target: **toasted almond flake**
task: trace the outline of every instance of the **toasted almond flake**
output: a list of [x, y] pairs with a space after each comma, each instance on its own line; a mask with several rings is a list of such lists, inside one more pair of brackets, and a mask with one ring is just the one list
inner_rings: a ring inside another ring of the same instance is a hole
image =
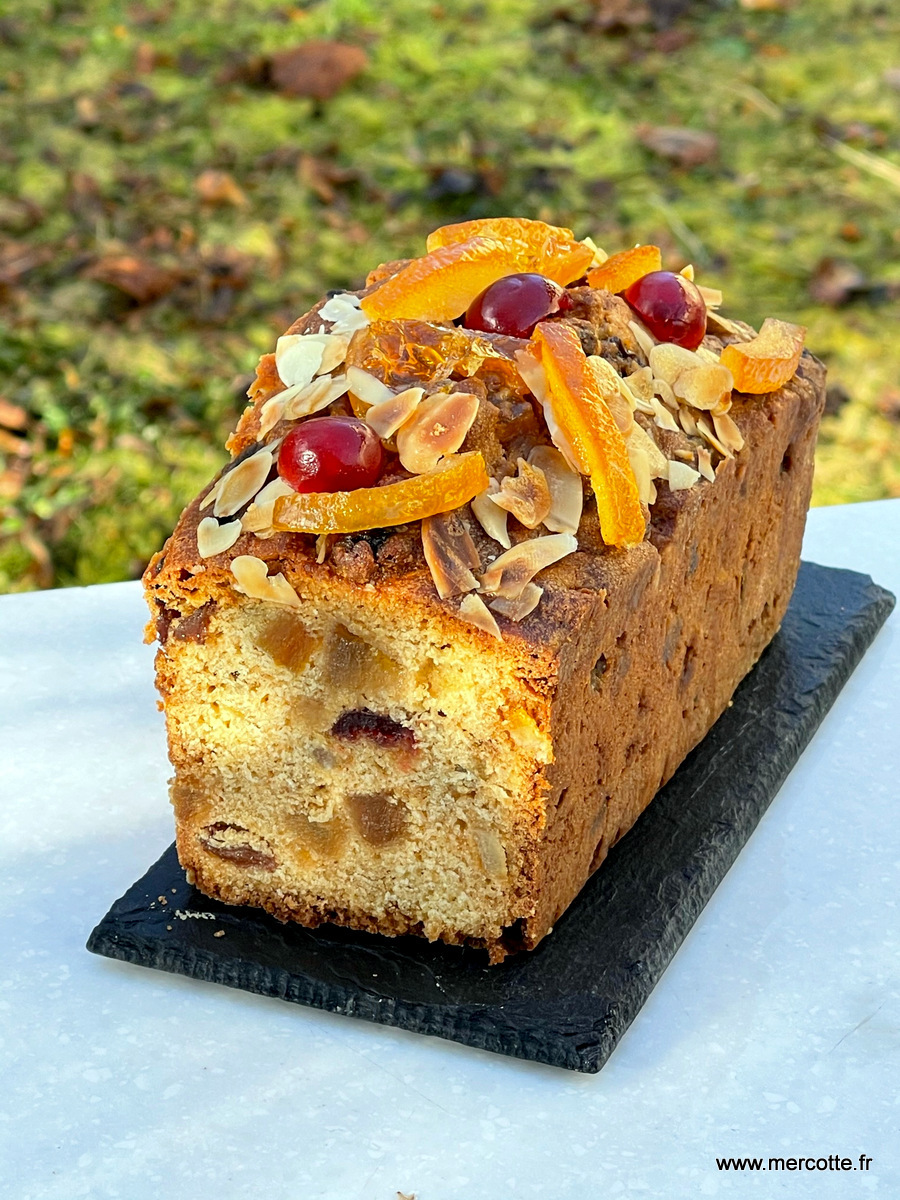
[[693, 265], [688, 263], [679, 273], [684, 278], [693, 283], [695, 275]]
[[519, 622], [536, 609], [545, 590], [535, 583], [529, 582], [516, 599], [497, 597], [490, 602], [489, 608], [515, 622]]
[[441, 458], [454, 453], [460, 448], [477, 414], [479, 403], [478, 397], [468, 391], [448, 394], [437, 394], [420, 403], [414, 415], [397, 433], [397, 448], [402, 465], [414, 474], [423, 474], [433, 470]]
[[502, 642], [502, 635], [494, 617], [479, 596], [473, 592], [465, 596], [458, 610], [458, 615], [465, 621], [481, 629], [498, 640]]
[[655, 398], [651, 403], [654, 415], [654, 422], [658, 427], [675, 432], [679, 432], [679, 427], [671, 411]]
[[696, 421], [692, 413], [686, 408], [682, 407], [677, 414], [678, 420], [684, 432], [689, 436], [698, 436], [698, 430]]
[[439, 596], [444, 599], [477, 589], [479, 584], [471, 569], [481, 570], [480, 558], [465, 521], [460, 512], [456, 511], [422, 519], [421, 528], [422, 543], [426, 561]]
[[207, 517], [199, 522], [197, 529], [197, 538], [198, 552], [201, 558], [208, 558], [224, 552], [234, 544], [242, 532], [242, 522], [238, 520], [221, 524], [213, 517]]
[[714, 310], [721, 306], [723, 299], [723, 295], [721, 290], [698, 285], [698, 289], [704, 301], [708, 315], [710, 310]]
[[488, 536], [505, 548], [510, 548], [511, 543], [507, 529], [508, 513], [492, 502], [490, 497], [500, 490], [498, 481], [492, 478], [487, 489], [474, 498], [470, 503], [473, 513]]
[[653, 439], [639, 424], [636, 423], [626, 444], [642, 447], [647, 457], [651, 478], [667, 478], [667, 461], [664, 455]]
[[510, 513], [523, 525], [529, 529], [534, 529], [544, 522], [550, 511], [551, 505], [551, 495], [548, 482], [542, 470], [519, 457], [517, 464], [517, 476], [502, 479], [498, 490], [490, 496], [490, 501], [494, 504]]
[[236, 581], [235, 590], [252, 598], [290, 606], [299, 606], [300, 602], [297, 595], [282, 573], [269, 577], [267, 564], [256, 556], [243, 555], [235, 558], [231, 564], [232, 573]]
[[702, 365], [702, 359], [693, 351], [673, 343], [662, 343], [655, 346], [650, 355], [650, 365], [655, 379], [663, 380], [668, 383], [674, 388], [676, 382], [684, 372], [693, 370]]
[[520, 376], [542, 407], [544, 417], [553, 443], [561, 453], [572, 470], [579, 473], [578, 458], [569, 440], [560, 426], [554, 413], [545, 371], [536, 356], [534, 349], [530, 347], [516, 352], [517, 368]]
[[411, 387], [379, 403], [373, 404], [366, 412], [364, 419], [381, 439], [387, 439], [394, 435], [414, 414], [424, 395], [424, 389], [420, 387]]
[[715, 473], [712, 466], [711, 455], [708, 447], [700, 447], [697, 452], [698, 470], [702, 477], [711, 482], [715, 480]]
[[284, 415], [286, 419], [293, 420], [311, 415], [325, 408], [347, 392], [347, 376], [342, 374], [333, 376], [323, 375], [313, 381], [294, 395], [285, 406]]
[[705, 417], [699, 417], [696, 422], [697, 433], [701, 436], [715, 449], [725, 458], [733, 458], [733, 454], [713, 432]]
[[536, 446], [529, 453], [528, 462], [543, 472], [550, 492], [550, 509], [543, 523], [550, 532], [576, 534], [580, 523], [583, 507], [583, 489], [581, 476], [570, 468], [561, 452], [551, 446]]
[[213, 512], [216, 517], [231, 516], [254, 498], [264, 484], [273, 464], [273, 453], [271, 448], [267, 446], [237, 464], [221, 479]]
[[654, 393], [653, 386], [653, 374], [649, 365], [640, 368], [625, 378], [623, 382], [636, 400], [648, 402], [652, 399]]
[[328, 552], [330, 541], [332, 535], [326, 534], [321, 534], [316, 539], [316, 560], [317, 564], [322, 565], [325, 561]]
[[[654, 393], [659, 396], [668, 407], [674, 411], [677, 411], [679, 404], [671, 385], [664, 380], [660, 379], [653, 379]], [[652, 407], [652, 399], [651, 401], [651, 412], [656, 412]]]
[[591, 237], [585, 237], [581, 243], [593, 251], [594, 256], [588, 268], [591, 269], [600, 265], [608, 259], [609, 255], [602, 249], [598, 247]]
[[305, 387], [319, 373], [326, 346], [324, 334], [295, 334], [278, 337], [276, 344], [276, 367], [278, 374], [286, 388], [296, 386]]
[[217, 500], [220, 486], [223, 481], [224, 476], [216, 481], [200, 504], [199, 507], [201, 511]]
[[668, 479], [669, 487], [673, 491], [690, 489], [700, 478], [700, 473], [684, 463], [672, 459], [668, 465]]
[[347, 370], [348, 391], [364, 405], [372, 406], [387, 402], [394, 394], [384, 383], [375, 376], [359, 367], [352, 365]]
[[744, 440], [740, 430], [732, 418], [726, 414], [713, 412], [712, 416], [716, 434], [723, 445], [733, 452], [738, 452], [744, 447]]
[[712, 333], [725, 334], [738, 341], [744, 342], [751, 340], [757, 335], [755, 330], [750, 327], [727, 318], [714, 311], [707, 311], [707, 330]]
[[344, 363], [349, 345], [350, 339], [350, 334], [337, 334], [333, 332], [329, 336], [330, 340], [326, 345], [318, 373], [320, 375], [332, 372]]
[[282, 478], [278, 477], [269, 482], [258, 494], [247, 510], [242, 519], [242, 526], [245, 531], [260, 534], [273, 532], [274, 512], [275, 501], [280, 497], [292, 494], [293, 490]]
[[272, 397], [264, 403], [260, 412], [260, 424], [256, 440], [260, 441], [283, 419], [286, 401], [285, 402], [286, 391]]
[[481, 576], [482, 590], [490, 594], [512, 599], [519, 597], [528, 583], [541, 571], [577, 550], [577, 540], [573, 535], [559, 533], [539, 537], [519, 543], [499, 556]]
[[705, 363], [718, 364], [720, 361], [719, 353], [701, 345], [696, 348], [695, 352]]
[[693, 370], [683, 372], [673, 384], [673, 389], [678, 397], [693, 408], [703, 410], [712, 410], [721, 405], [726, 399], [730, 400], [733, 383], [733, 378], [728, 368], [718, 364], [705, 363]]
[[653, 480], [651, 480], [650, 487], [649, 499], [648, 504], [652, 505], [656, 502], [657, 498], [657, 489]]
[[629, 320], [628, 324], [640, 348], [648, 359], [651, 352], [657, 342], [643, 324], [633, 320]]
[[358, 330], [366, 327], [370, 322], [368, 317], [360, 309], [360, 298], [348, 293], [331, 297], [319, 311], [319, 316], [332, 323], [331, 332], [337, 334], [352, 334]]
[[629, 443], [627, 447], [628, 456], [637, 485], [639, 497], [642, 504], [649, 506], [652, 483], [650, 473], [648, 457], [642, 445]]

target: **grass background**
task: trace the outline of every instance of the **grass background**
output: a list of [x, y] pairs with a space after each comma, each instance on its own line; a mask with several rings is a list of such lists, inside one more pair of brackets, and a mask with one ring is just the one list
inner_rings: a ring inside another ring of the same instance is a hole
[[[722, 0], [706, 3], [557, 0], [334, 0], [287, 6], [255, 0], [150, 0], [146, 3], [21, 0], [0, 21], [0, 592], [134, 578], [170, 530], [182, 506], [218, 467], [257, 357], [326, 287], [356, 287], [373, 263], [422, 251], [425, 234], [440, 223], [475, 216], [518, 213], [569, 225], [613, 252], [637, 241], [658, 243], [672, 269], [692, 260], [700, 281], [725, 291], [725, 312], [757, 323], [768, 314], [808, 324], [808, 346], [829, 365], [832, 395], [818, 450], [815, 503], [830, 504], [900, 495], [900, 15], [895, 4], [841, 0]], [[336, 40], [365, 50], [366, 68], [326, 100], [287, 95], [267, 77], [271, 56], [312, 39]], [[677, 153], [658, 132], [674, 125], [700, 134]]]

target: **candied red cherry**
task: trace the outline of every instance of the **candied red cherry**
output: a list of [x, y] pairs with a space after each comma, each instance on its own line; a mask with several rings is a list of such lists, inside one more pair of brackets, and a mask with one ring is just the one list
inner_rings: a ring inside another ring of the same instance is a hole
[[517, 273], [501, 278], [487, 288], [471, 303], [464, 317], [465, 328], [528, 339], [537, 323], [554, 314], [569, 311], [573, 302], [571, 296], [555, 282], [537, 273]]
[[699, 346], [706, 332], [706, 306], [697, 286], [681, 275], [666, 271], [654, 271], [643, 276], [621, 293], [623, 297], [641, 319], [653, 336], [660, 341], [673, 343], [692, 350]]
[[380, 439], [372, 428], [359, 418], [326, 416], [307, 420], [296, 427], [285, 437], [278, 458], [278, 474], [293, 488], [300, 493], [346, 491], [374, 486], [383, 470], [384, 454]]

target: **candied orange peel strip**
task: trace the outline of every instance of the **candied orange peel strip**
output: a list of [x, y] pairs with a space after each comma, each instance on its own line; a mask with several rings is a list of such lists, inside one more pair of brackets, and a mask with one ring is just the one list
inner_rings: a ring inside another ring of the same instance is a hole
[[725, 345], [719, 360], [732, 372], [735, 390], [748, 394], [764, 394], [776, 390], [793, 377], [799, 364], [807, 328], [768, 317], [763, 323], [758, 336], [749, 341]]
[[543, 322], [536, 327], [532, 338], [546, 376], [553, 418], [565, 437], [581, 473], [589, 475], [596, 499], [603, 541], [612, 546], [631, 546], [639, 544], [644, 538], [645, 524], [637, 485], [623, 437], [604, 399], [575, 332], [559, 324]]
[[516, 267], [517, 271], [532, 271], [542, 274], [564, 286], [583, 275], [593, 259], [594, 250], [575, 240], [573, 230], [555, 226], [537, 220], [505, 217], [477, 219], [441, 227], [428, 236], [426, 246], [428, 252], [476, 237], [487, 237], [495, 239], [512, 248], [523, 257], [524, 266]]
[[481, 453], [476, 451], [446, 457], [433, 471], [379, 487], [340, 492], [301, 493], [276, 500], [273, 525], [275, 530], [321, 534], [354, 532], [397, 525], [451, 511], [466, 503], [488, 487], [489, 480]]
[[561, 239], [552, 234], [526, 237], [510, 232], [509, 236], [479, 235], [437, 246], [423, 257], [415, 259], [361, 300], [361, 309], [371, 319], [417, 319], [429, 321], [448, 321], [459, 317], [483, 290], [504, 276], [520, 272], [537, 272], [564, 286], [583, 275], [594, 254], [588, 247], [567, 238]]
[[648, 244], [638, 246], [612, 255], [603, 263], [588, 273], [588, 283], [592, 288], [603, 289], [614, 294], [621, 293], [644, 275], [663, 269], [660, 247]]

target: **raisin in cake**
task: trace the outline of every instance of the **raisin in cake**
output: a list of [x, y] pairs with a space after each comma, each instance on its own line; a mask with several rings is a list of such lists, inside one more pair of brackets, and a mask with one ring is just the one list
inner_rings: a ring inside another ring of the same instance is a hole
[[[760, 332], [716, 314], [720, 296], [661, 269], [658, 250], [645, 246], [610, 257], [563, 229], [512, 219], [446, 227], [430, 237], [425, 256], [379, 267], [359, 292], [333, 295], [295, 323], [261, 364], [222, 473], [190, 506], [145, 575], [172, 763], [178, 853], [191, 881], [211, 896], [309, 925], [330, 921], [389, 935], [410, 933], [485, 948], [493, 961], [538, 943], [693, 746], [704, 736], [779, 626], [795, 583], [824, 387], [823, 367], [802, 350], [802, 329], [768, 320]], [[361, 448], [356, 462], [337, 446], [338, 435]]]

